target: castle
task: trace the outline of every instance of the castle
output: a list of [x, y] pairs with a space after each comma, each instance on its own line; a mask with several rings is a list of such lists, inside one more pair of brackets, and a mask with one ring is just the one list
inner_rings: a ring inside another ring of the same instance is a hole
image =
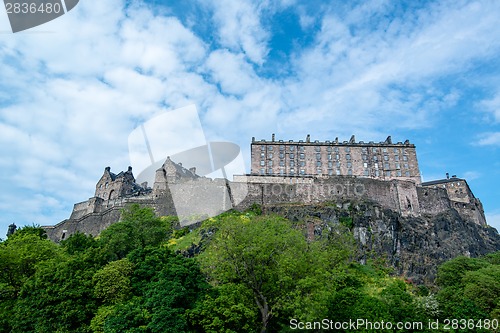
[[182, 223], [186, 225], [231, 209], [243, 210], [256, 203], [264, 207], [268, 205], [305, 204], [369, 200], [383, 207], [397, 212], [403, 216], [435, 215], [454, 209], [466, 220], [482, 226], [487, 226], [481, 201], [474, 196], [465, 179], [454, 177], [422, 183], [418, 163], [415, 145], [408, 141], [393, 143], [390, 136], [383, 142], [356, 142], [354, 135], [349, 141], [311, 141], [308, 134], [306, 140], [292, 141], [275, 140], [274, 133], [270, 141], [251, 139], [251, 173], [244, 175], [235, 175], [232, 181], [202, 177], [196, 174], [194, 166], [188, 169], [182, 166], [182, 161], [172, 161], [169, 157], [156, 171], [153, 186], [149, 187], [147, 183], [137, 184], [130, 166], [127, 171], [113, 174], [108, 166], [97, 183], [94, 197], [74, 205], [70, 218], [55, 225], [43, 227], [51, 240], [58, 242], [76, 232], [97, 235], [111, 224], [119, 220], [122, 210], [127, 204], [136, 203], [153, 208], [158, 216], [178, 215]]

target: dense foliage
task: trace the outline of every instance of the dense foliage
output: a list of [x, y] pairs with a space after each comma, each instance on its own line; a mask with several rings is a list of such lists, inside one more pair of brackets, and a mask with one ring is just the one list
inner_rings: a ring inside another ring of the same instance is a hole
[[[312, 326], [325, 319], [342, 323], [363, 319], [370, 322], [401, 323], [422, 322], [422, 329], [392, 328], [389, 332], [426, 332], [445, 331], [446, 318], [472, 320], [475, 325], [453, 331], [488, 331], [484, 324], [500, 320], [500, 252], [476, 259], [460, 257], [440, 265], [436, 286], [429, 288], [415, 286], [405, 279], [390, 275], [391, 270], [380, 261], [361, 265], [356, 262], [356, 245], [346, 223], [333, 224], [314, 241], [307, 241], [302, 223], [292, 223], [278, 216], [262, 215], [258, 207], [246, 212], [229, 212], [207, 220], [197, 230], [175, 229], [178, 224], [172, 217], [157, 218], [151, 209], [132, 206], [122, 214], [122, 221], [111, 226], [97, 238], [76, 233], [60, 244], [49, 241], [41, 228], [23, 227], [0, 244], [0, 332], [173, 332], [294, 332], [311, 327], [310, 332], [323, 330]], [[359, 328], [345, 327], [342, 331], [380, 332], [378, 328]], [[438, 325], [429, 328], [429, 321]]]

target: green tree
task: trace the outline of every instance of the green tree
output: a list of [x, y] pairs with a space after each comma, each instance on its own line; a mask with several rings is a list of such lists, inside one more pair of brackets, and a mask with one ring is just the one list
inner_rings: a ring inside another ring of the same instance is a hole
[[[290, 222], [277, 216], [249, 216], [241, 214], [228, 214], [219, 219], [217, 234], [200, 259], [204, 270], [216, 286], [229, 283], [240, 284], [252, 292], [261, 318], [261, 332], [266, 332], [271, 325], [275, 331], [283, 324], [279, 318], [291, 318], [288, 316], [297, 316], [304, 319], [318, 318], [325, 314], [325, 305], [330, 294], [329, 285], [332, 280], [332, 268], [340, 263], [332, 263], [332, 258], [345, 258], [344, 256], [326, 250], [333, 248], [327, 241], [308, 243], [301, 232], [291, 227]], [[271, 324], [272, 317], [278, 320]]]
[[94, 295], [106, 304], [114, 304], [122, 302], [128, 299], [131, 295], [131, 282], [130, 278], [133, 272], [133, 264], [128, 259], [124, 258], [110, 263], [95, 273], [93, 277], [94, 287]]

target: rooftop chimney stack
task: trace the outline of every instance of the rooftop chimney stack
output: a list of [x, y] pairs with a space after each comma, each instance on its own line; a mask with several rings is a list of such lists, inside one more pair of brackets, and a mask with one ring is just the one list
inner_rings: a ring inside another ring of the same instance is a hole
[[449, 173], [446, 173], [446, 179], [447, 179], [451, 178], [449, 177]]

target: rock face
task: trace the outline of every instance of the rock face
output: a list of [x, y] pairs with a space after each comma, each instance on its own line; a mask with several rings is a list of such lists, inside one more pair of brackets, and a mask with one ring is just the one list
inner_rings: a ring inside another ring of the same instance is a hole
[[331, 225], [337, 223], [343, 223], [351, 229], [358, 243], [360, 261], [362, 262], [371, 257], [385, 257], [388, 263], [394, 267], [397, 274], [403, 275], [418, 284], [427, 283], [433, 283], [436, 276], [437, 266], [443, 262], [461, 255], [475, 257], [500, 250], [500, 236], [495, 228], [483, 226], [465, 219], [455, 210], [451, 209], [443, 213], [416, 217], [405, 217], [395, 211], [382, 207], [377, 203], [365, 201], [349, 202], [326, 203], [319, 205], [277, 205], [265, 207], [266, 213], [276, 213], [294, 221], [306, 221], [309, 238], [313, 238]]

